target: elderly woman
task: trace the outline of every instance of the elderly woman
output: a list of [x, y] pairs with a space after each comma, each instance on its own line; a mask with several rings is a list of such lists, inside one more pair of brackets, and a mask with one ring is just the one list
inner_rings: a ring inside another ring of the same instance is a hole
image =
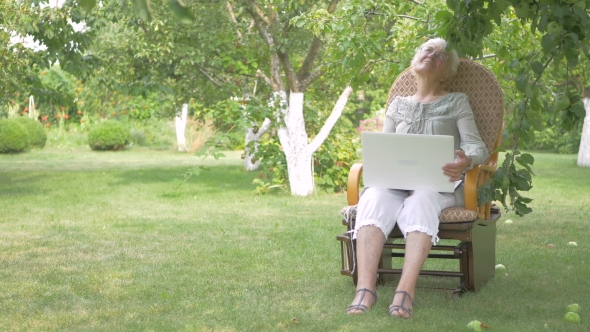
[[[395, 317], [410, 318], [413, 312], [415, 289], [420, 271], [432, 246], [438, 241], [439, 214], [445, 208], [463, 204], [463, 189], [461, 185], [454, 193], [398, 190], [374, 187], [367, 188], [361, 196], [358, 206], [355, 229], [358, 276], [356, 293], [352, 303], [346, 311], [350, 314], [357, 314], [365, 312], [377, 301], [376, 288], [376, 274], [383, 247], [388, 235], [397, 223], [406, 240], [406, 249], [401, 277], [389, 309], [389, 314]], [[465, 172], [477, 164], [483, 163], [488, 157], [488, 152], [478, 132], [467, 96], [462, 93], [451, 93], [444, 89], [456, 73], [459, 61], [456, 50], [447, 50], [446, 40], [435, 38], [427, 41], [418, 49], [410, 65], [416, 78], [417, 90], [414, 95], [406, 97], [395, 97], [387, 110], [383, 132], [396, 133], [450, 135], [455, 137], [456, 158], [454, 162], [444, 165], [441, 170], [452, 181], [460, 180]]]

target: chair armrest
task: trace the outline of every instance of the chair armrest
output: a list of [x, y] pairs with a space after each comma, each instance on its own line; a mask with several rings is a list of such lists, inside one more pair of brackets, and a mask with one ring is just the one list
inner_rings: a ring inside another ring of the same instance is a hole
[[[464, 189], [464, 205], [466, 209], [476, 211], [481, 219], [489, 215], [490, 204], [479, 207], [477, 204], [477, 188], [487, 181], [495, 171], [497, 168], [497, 155], [495, 158], [491, 157], [487, 164], [477, 165], [467, 172], [465, 176]], [[363, 168], [362, 162], [358, 162], [353, 164], [349, 172], [347, 186], [347, 196], [348, 206], [358, 204], [360, 191], [360, 184]]]
[[349, 172], [348, 178], [347, 189], [347, 194], [348, 206], [358, 204], [359, 198], [360, 183], [362, 172], [363, 166], [362, 162], [358, 162], [353, 164]]

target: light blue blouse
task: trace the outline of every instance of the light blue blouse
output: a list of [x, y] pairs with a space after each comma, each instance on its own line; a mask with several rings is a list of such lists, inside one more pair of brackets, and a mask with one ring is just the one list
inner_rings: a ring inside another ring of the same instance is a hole
[[[455, 150], [463, 150], [467, 156], [471, 157], [472, 162], [468, 169], [470, 169], [475, 165], [484, 163], [489, 157], [489, 153], [478, 131], [467, 95], [463, 93], [450, 93], [430, 103], [413, 102], [410, 97], [396, 97], [390, 104], [387, 110], [383, 132], [437, 135], [449, 135], [454, 137]], [[458, 207], [463, 205], [463, 190], [462, 185], [455, 193]]]

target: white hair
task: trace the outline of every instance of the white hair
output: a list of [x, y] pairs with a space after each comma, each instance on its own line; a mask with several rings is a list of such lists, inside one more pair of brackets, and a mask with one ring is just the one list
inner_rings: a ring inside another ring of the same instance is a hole
[[444, 39], [440, 38], [434, 38], [429, 40], [428, 40], [415, 50], [415, 54], [411, 62], [411, 67], [414, 67], [418, 60], [420, 53], [421, 47], [429, 46], [439, 51], [444, 51], [448, 57], [448, 65], [447, 76], [446, 82], [450, 82], [451, 78], [456, 75], [459, 62], [459, 56], [455, 49], [447, 50], [448, 44]]

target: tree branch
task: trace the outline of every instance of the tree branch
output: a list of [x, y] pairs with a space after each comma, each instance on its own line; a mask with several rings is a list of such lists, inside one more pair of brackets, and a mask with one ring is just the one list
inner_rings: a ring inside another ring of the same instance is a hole
[[274, 41], [271, 35], [263, 24], [264, 22], [263, 20], [259, 18], [257, 14], [253, 11], [253, 9], [249, 7], [245, 7], [247, 12], [248, 12], [253, 19], [256, 27], [258, 29], [259, 33], [263, 40], [271, 50], [271, 52], [274, 45]]
[[[308, 80], [312, 66], [318, 55], [323, 44], [323, 42], [319, 37], [314, 37], [302, 66], [299, 69], [297, 74], [298, 78], [301, 82], [308, 81], [307, 84], [301, 83], [301, 90], [305, 90], [308, 84], [312, 82], [314, 80]], [[339, 0], [333, 0], [328, 7], [328, 13], [332, 13], [336, 10]]]
[[323, 70], [322, 70], [319, 68], [317, 69], [302, 80], [301, 81], [300, 85], [305, 88], [319, 78], [320, 78], [323, 73]]
[[211, 82], [216, 86], [219, 88], [222, 88], [223, 86], [207, 73], [203, 68], [199, 67], [199, 72], [202, 74]]
[[259, 139], [267, 132], [270, 130], [272, 123], [272, 122], [269, 118], [265, 118], [262, 124], [258, 130], [258, 133], [256, 134], [256, 138]]
[[335, 11], [340, 0], [332, 0], [332, 1], [328, 7], [328, 13], [333, 14], [331, 13], [335, 12]]
[[282, 66], [286, 76], [290, 91], [295, 92], [302, 92], [301, 85], [298, 77], [290, 61], [288, 53], [280, 52], [282, 51], [277, 50], [276, 53], [277, 54]]
[[271, 81], [269, 77], [265, 75], [265, 73], [261, 71], [263, 70], [258, 69], [256, 73], [256, 76], [263, 79], [268, 85], [271, 85]]
[[281, 62], [277, 54], [271, 51], [270, 56], [270, 62], [271, 90], [274, 92], [285, 91], [284, 84], [281, 78]]
[[314, 153], [323, 143], [332, 129], [335, 124], [341, 115], [343, 110], [346, 105], [347, 101], [353, 90], [350, 86], [347, 86], [342, 93], [338, 99], [330, 115], [323, 126], [320, 131], [313, 140], [307, 147], [307, 151], [310, 155]]
[[397, 15], [397, 17], [406, 18], [422, 22], [426, 23], [429, 21], [425, 20], [418, 18], [407, 15]]
[[[230, 2], [228, 0], [226, 3], [231, 18], [235, 25], [236, 24], [238, 23], [232, 6]], [[240, 31], [236, 27], [236, 32], [240, 40], [242, 40], [242, 35]]]
[[309, 73], [312, 67], [314, 62], [318, 55], [322, 45], [323, 41], [315, 36], [311, 44], [308, 52], [304, 61], [302, 65], [299, 69], [297, 73], [298, 78], [305, 80], [310, 73]]
[[264, 15], [264, 13], [260, 7], [254, 1], [250, 0], [248, 0], [248, 2], [253, 10], [253, 14], [255, 13], [257, 17], [269, 26], [271, 25], [270, 19]]

